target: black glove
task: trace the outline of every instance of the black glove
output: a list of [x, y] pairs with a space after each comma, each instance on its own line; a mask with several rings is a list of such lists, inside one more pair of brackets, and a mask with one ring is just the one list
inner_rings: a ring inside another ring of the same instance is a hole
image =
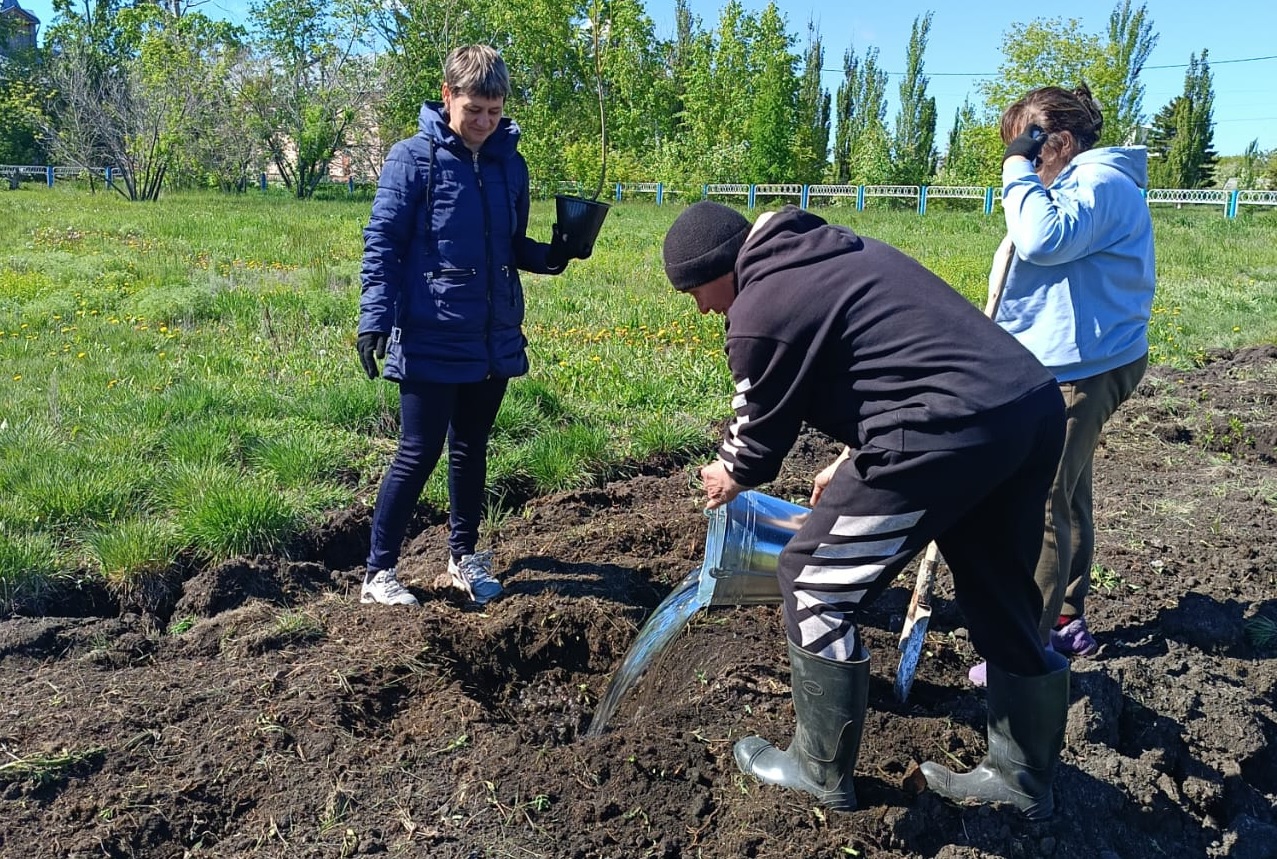
[[367, 332], [358, 334], [357, 341], [357, 350], [363, 368], [370, 379], [376, 379], [380, 376], [380, 372], [377, 361], [385, 358], [388, 339], [388, 334], [377, 332]]
[[1037, 124], [1031, 124], [1027, 129], [1011, 141], [1006, 147], [1004, 152], [1003, 161], [1014, 156], [1022, 156], [1031, 162], [1035, 164], [1048, 135]]
[[552, 237], [546, 257], [546, 267], [557, 273], [565, 268], [570, 257], [566, 236], [559, 228], [557, 223], [552, 225]]

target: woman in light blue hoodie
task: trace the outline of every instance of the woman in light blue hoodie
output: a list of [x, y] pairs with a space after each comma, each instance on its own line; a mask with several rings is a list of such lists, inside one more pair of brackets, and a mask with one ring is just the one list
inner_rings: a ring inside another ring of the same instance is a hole
[[1067, 407], [1067, 439], [1046, 510], [1044, 541], [1036, 574], [1044, 605], [1042, 633], [1059, 653], [1088, 656], [1098, 648], [1083, 617], [1094, 545], [1092, 490], [1092, 459], [1105, 422], [1136, 388], [1148, 364], [1147, 332], [1155, 288], [1153, 228], [1143, 190], [1147, 185], [1147, 150], [1143, 147], [1096, 147], [1103, 124], [1101, 112], [1085, 83], [1072, 91], [1050, 86], [1032, 91], [1006, 109], [1000, 124], [1005, 147], [1002, 198], [1008, 236], [1016, 248], [995, 321], [1034, 353], [1057, 379]]

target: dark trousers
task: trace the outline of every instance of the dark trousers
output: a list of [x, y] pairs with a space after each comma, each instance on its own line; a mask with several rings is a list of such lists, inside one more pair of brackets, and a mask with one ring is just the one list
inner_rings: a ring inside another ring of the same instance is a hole
[[839, 467], [804, 525], [780, 554], [778, 575], [789, 639], [798, 647], [829, 659], [848, 660], [858, 651], [857, 618], [931, 540], [935, 540], [953, 577], [957, 600], [965, 616], [974, 647], [991, 665], [1021, 676], [1047, 674], [1048, 665], [1037, 629], [1043, 606], [1033, 575], [1041, 547], [1043, 511], [1064, 438], [1064, 407], [1058, 391], [1053, 384], [984, 417], [988, 431], [985, 441], [956, 449], [906, 452], [864, 446]]
[[1045, 642], [1059, 615], [1082, 616], [1089, 591], [1095, 539], [1093, 517], [1093, 458], [1105, 424], [1121, 404], [1131, 396], [1147, 370], [1148, 358], [1147, 354], [1134, 362], [1094, 377], [1058, 384], [1066, 405], [1066, 434], [1063, 452], [1046, 507], [1046, 525], [1041, 553], [1035, 575], [1045, 606], [1040, 631]]
[[445, 439], [448, 444], [448, 486], [450, 506], [449, 550], [454, 557], [475, 553], [485, 494], [488, 438], [509, 382], [505, 379], [487, 379], [480, 382], [462, 384], [400, 383], [401, 426], [398, 450], [382, 482], [374, 509], [368, 567], [374, 570], [389, 569], [397, 564], [408, 523], [428, 478], [439, 460]]

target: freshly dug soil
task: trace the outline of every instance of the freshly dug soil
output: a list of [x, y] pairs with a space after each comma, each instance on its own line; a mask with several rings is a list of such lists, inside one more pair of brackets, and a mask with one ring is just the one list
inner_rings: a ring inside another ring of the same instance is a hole
[[[370, 527], [367, 507], [339, 514], [294, 557], [258, 557], [193, 571], [169, 587], [125, 601], [87, 593], [78, 617], [16, 617], [0, 622], [0, 855], [7, 857], [344, 857], [348, 856], [732, 859], [739, 857], [1075, 857], [1114, 859], [1277, 856], [1277, 555], [1277, 347], [1217, 354], [1191, 373], [1156, 367], [1111, 423], [1096, 461], [1097, 569], [1087, 617], [1103, 648], [1095, 658], [1074, 660], [1067, 740], [1055, 781], [1055, 818], [1033, 825], [1002, 809], [954, 806], [910, 788], [913, 765], [928, 758], [966, 768], [984, 753], [984, 694], [965, 679], [976, 660], [942, 572], [927, 650], [907, 705], [893, 699], [897, 633], [907, 604], [912, 569], [872, 608], [864, 629], [874, 657], [869, 713], [855, 783], [862, 808], [849, 814], [824, 811], [804, 795], [761, 785], [737, 773], [730, 746], [748, 732], [787, 742], [793, 722], [782, 626], [776, 606], [714, 609], [698, 613], [625, 699], [601, 736], [584, 736], [610, 678], [654, 607], [702, 561], [706, 524], [692, 476], [698, 463], [668, 465], [593, 489], [536, 499], [488, 532], [507, 595], [480, 611], [446, 587], [444, 514], [423, 507], [402, 563], [402, 578], [422, 601], [420, 609], [360, 605], [357, 590]], [[812, 475], [838, 448], [817, 434], [805, 434], [768, 494], [802, 502]]]

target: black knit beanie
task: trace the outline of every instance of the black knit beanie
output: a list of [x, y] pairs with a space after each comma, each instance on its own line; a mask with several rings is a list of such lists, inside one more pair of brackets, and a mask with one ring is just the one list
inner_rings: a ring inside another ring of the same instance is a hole
[[711, 201], [700, 201], [688, 207], [675, 219], [664, 240], [663, 255], [665, 271], [672, 285], [681, 292], [702, 285], [734, 270], [737, 256], [750, 231], [750, 223], [743, 215], [728, 206]]

